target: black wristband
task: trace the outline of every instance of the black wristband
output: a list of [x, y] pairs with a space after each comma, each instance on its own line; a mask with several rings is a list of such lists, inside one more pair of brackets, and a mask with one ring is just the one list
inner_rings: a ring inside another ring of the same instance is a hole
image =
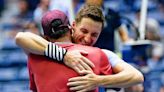
[[54, 43], [49, 42], [48, 45], [45, 50], [45, 56], [46, 56], [55, 60], [60, 61], [58, 62], [63, 62], [64, 57], [67, 51], [67, 50], [59, 46]]

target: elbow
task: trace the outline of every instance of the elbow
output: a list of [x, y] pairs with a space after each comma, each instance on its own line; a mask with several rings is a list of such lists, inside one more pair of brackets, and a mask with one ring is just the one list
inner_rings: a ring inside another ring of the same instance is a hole
[[143, 83], [144, 81], [144, 76], [141, 72], [139, 77], [140, 78], [138, 78], [140, 83]]
[[134, 77], [133, 77], [136, 84], [143, 83], [144, 81], [144, 77], [142, 73], [138, 71], [134, 74]]
[[23, 40], [24, 36], [24, 33], [22, 32], [18, 32], [16, 36], [15, 37], [15, 41], [17, 45], [20, 45]]

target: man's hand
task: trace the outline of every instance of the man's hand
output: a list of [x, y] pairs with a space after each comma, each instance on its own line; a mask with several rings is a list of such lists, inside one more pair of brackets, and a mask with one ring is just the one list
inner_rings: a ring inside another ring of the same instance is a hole
[[66, 65], [71, 68], [75, 70], [75, 71], [81, 75], [81, 71], [83, 70], [87, 70], [92, 71], [91, 67], [92, 68], [95, 67], [93, 63], [85, 57], [82, 55], [87, 55], [88, 53], [84, 51], [79, 50], [75, 50], [73, 51], [68, 51], [65, 56], [64, 59], [64, 61], [65, 65]]
[[69, 86], [71, 91], [81, 92], [85, 92], [90, 91], [96, 88], [97, 87], [98, 87], [99, 80], [99, 76], [90, 71], [84, 70], [80, 72], [82, 73], [80, 74], [85, 74], [85, 76], [70, 78], [68, 81], [67, 86]]

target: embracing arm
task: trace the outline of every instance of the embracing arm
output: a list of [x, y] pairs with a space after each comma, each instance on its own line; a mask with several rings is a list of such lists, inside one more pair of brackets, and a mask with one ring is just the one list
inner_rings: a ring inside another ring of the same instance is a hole
[[106, 50], [103, 50], [106, 55], [108, 56], [108, 60], [109, 60], [112, 66], [113, 70], [113, 71], [115, 74], [107, 76], [108, 77], [103, 77], [101, 78], [106, 79], [110, 81], [110, 83], [106, 82], [102, 83], [102, 85], [109, 84], [108, 87], [127, 87], [132, 85], [135, 84], [142, 82], [143, 82], [144, 79], [142, 73], [132, 66], [124, 61], [120, 58], [114, 53], [110, 51]]
[[[46, 48], [49, 46], [53, 46], [51, 48], [55, 45], [56, 47], [55, 43], [51, 43], [51, 45], [50, 44], [48, 41], [41, 37], [35, 34], [28, 32], [19, 32], [16, 36], [15, 38], [16, 42], [16, 44], [20, 46], [20, 47], [24, 49], [29, 53], [31, 53], [40, 55], [44, 55], [46, 54], [43, 52], [48, 52], [46, 53], [52, 52], [51, 50]], [[77, 72], [80, 73], [81, 70], [88, 70], [92, 71], [91, 67], [94, 67], [94, 64], [86, 58], [80, 54], [87, 54], [86, 52], [82, 51], [75, 50], [73, 51], [69, 51], [65, 54], [64, 59], [64, 64], [73, 69]], [[55, 58], [52, 58], [52, 53], [51, 54], [51, 55], [47, 55], [45, 56], [49, 56], [48, 57], [53, 59]], [[62, 48], [58, 46], [60, 49], [65, 49], [63, 48]], [[55, 54], [54, 56], [56, 56]]]
[[143, 75], [137, 70], [130, 65], [124, 62], [119, 62], [115, 67], [113, 70], [118, 73], [111, 75], [97, 75], [89, 71], [83, 71], [83, 74], [87, 74], [85, 76], [79, 77], [70, 78], [68, 84], [66, 85], [70, 86], [70, 90], [82, 92], [89, 91], [101, 86], [101, 87], [110, 88], [121, 88], [133, 86], [133, 85], [141, 83], [144, 81]]
[[29, 53], [37, 54], [40, 55], [44, 55], [45, 48], [48, 46], [48, 41], [37, 35], [29, 32], [18, 32], [15, 38], [16, 42], [17, 45], [24, 49]]
[[128, 32], [126, 27], [123, 23], [118, 29], [119, 34], [122, 42], [125, 43], [126, 42], [130, 42], [134, 40], [128, 36]]
[[111, 52], [110, 53], [109, 61], [112, 61], [111, 65], [113, 66], [113, 72], [116, 74], [108, 75], [96, 75], [93, 73], [86, 71], [84, 71], [84, 74], [86, 74], [86, 76], [79, 77], [75, 77], [70, 79], [69, 80], [68, 86], [70, 86], [70, 90], [87, 91], [94, 89], [96, 87], [100, 86], [108, 88], [118, 88], [127, 87], [140, 83], [142, 83], [144, 80], [142, 73], [129, 64], [120, 59], [118, 56]]
[[99, 86], [110, 87], [110, 88], [115, 87], [127, 87], [140, 83], [142, 83], [144, 80], [142, 73], [140, 72], [136, 69], [130, 65], [125, 62], [119, 62], [113, 69], [113, 71], [117, 74], [102, 76], [98, 78], [100, 78], [99, 85]]
[[[44, 55], [57, 61], [62, 62], [66, 53], [66, 49], [62, 48], [54, 43], [49, 42], [40, 36], [37, 35], [29, 32], [20, 32], [16, 35], [15, 39], [16, 37], [16, 44], [23, 48], [27, 53], [31, 53], [40, 55]], [[56, 49], [53, 49], [54, 48]]]

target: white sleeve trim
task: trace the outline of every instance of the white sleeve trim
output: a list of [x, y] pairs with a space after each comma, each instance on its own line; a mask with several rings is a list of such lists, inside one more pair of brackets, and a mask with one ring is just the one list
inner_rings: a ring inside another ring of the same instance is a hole
[[117, 65], [118, 63], [124, 61], [120, 58], [116, 55], [116, 54], [111, 51], [103, 49], [102, 50], [106, 55], [108, 59], [108, 60], [113, 68], [114, 66], [115, 68], [116, 63]]

